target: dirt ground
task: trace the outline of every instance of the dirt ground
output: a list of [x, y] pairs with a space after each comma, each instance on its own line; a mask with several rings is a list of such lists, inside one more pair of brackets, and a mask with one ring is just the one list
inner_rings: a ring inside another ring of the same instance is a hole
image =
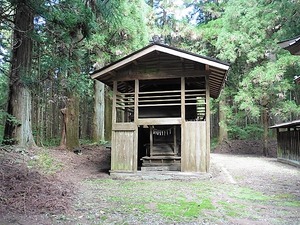
[[[196, 178], [192, 177], [182, 181], [174, 180], [162, 180], [142, 178], [137, 178], [133, 181], [111, 179], [108, 173], [110, 166], [110, 149], [100, 146], [83, 146], [79, 155], [72, 152], [58, 149], [51, 149], [47, 150], [61, 168], [54, 175], [45, 175], [37, 169], [28, 169], [27, 162], [33, 160], [40, 150], [33, 150], [22, 154], [13, 150], [0, 150], [0, 224], [20, 224], [24, 225], [35, 224], [162, 224], [239, 224], [243, 225], [252, 224], [300, 224], [300, 169], [277, 162], [276, 158], [260, 156], [261, 147], [258, 143], [231, 142], [226, 144], [211, 154], [211, 173]], [[145, 198], [160, 196], [158, 192], [151, 192], [142, 185], [151, 186], [162, 189], [163, 192], [173, 191], [170, 198], [178, 192], [182, 193], [187, 192], [191, 197], [206, 184], [213, 203], [219, 206], [217, 215], [210, 211], [197, 218], [172, 220], [163, 217], [157, 213], [160, 209], [159, 198], [156, 203], [146, 201]], [[136, 198], [135, 192], [144, 195], [143, 190], [148, 192], [144, 199]], [[147, 210], [136, 207], [142, 203]], [[129, 203], [124, 202], [126, 198], [133, 200]], [[230, 212], [235, 209], [239, 212]], [[193, 189], [196, 185], [198, 189]]]
[[[214, 149], [213, 150], [214, 153], [225, 153], [241, 155], [253, 155], [262, 156], [263, 154], [263, 145], [262, 141], [258, 141], [252, 140], [254, 141], [246, 140], [236, 140], [232, 141], [225, 141]], [[275, 140], [269, 140], [268, 145], [269, 157], [276, 157], [277, 155], [277, 141]]]

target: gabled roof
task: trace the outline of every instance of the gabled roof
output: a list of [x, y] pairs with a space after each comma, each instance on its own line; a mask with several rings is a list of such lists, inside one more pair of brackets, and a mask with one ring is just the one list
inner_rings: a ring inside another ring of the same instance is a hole
[[284, 50], [288, 50], [292, 55], [300, 55], [300, 36], [297, 36], [297, 37], [290, 39], [279, 42], [278, 43], [280, 47], [286, 49]]
[[[156, 58], [160, 57], [165, 59], [167, 58], [171, 60], [164, 63], [169, 63], [169, 67], [170, 66], [178, 67], [179, 62], [186, 61], [195, 64], [199, 64], [205, 69], [205, 65], [209, 66], [209, 72], [211, 96], [217, 99], [226, 79], [227, 73], [229, 68], [229, 64], [212, 58], [206, 57], [176, 48], [161, 44], [153, 43], [121, 59], [98, 70], [92, 73], [91, 76], [93, 78], [103, 82], [110, 86], [112, 85], [111, 79], [112, 81], [119, 70], [131, 64], [135, 64], [139, 61], [149, 64], [148, 62]], [[153, 70], [156, 65], [152, 61]], [[178, 61], [174, 63], [174, 59], [178, 59]], [[163, 57], [159, 56], [163, 54]]]

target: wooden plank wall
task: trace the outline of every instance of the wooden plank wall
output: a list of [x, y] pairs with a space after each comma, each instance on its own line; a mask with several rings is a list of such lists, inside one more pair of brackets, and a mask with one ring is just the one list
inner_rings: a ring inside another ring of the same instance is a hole
[[181, 158], [181, 172], [207, 172], [207, 158], [206, 125], [206, 121], [188, 121], [183, 124], [184, 127], [184, 131], [182, 135], [183, 143], [182, 141]]
[[114, 172], [135, 172], [137, 168], [136, 167], [136, 139], [137, 141], [136, 132], [138, 131], [124, 130], [116, 130], [112, 132], [112, 138], [111, 167], [111, 171]]
[[287, 130], [289, 131], [277, 132], [278, 147], [277, 156], [279, 159], [283, 159], [299, 165], [300, 165], [300, 130]]

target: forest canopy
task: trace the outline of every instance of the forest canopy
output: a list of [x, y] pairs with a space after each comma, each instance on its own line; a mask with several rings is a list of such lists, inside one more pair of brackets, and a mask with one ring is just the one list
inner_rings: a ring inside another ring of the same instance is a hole
[[[212, 136], [221, 140], [228, 139], [265, 139], [271, 136], [268, 127], [276, 123], [297, 119], [300, 113], [300, 103], [299, 88], [294, 81], [294, 77], [300, 75], [300, 58], [280, 48], [277, 42], [300, 35], [300, 0], [290, 0], [265, 1], [259, 0], [183, 0], [179, 1], [161, 0], [134, 0], [130, 1], [112, 0], [103, 1], [93, 0], [0, 0], [0, 141], [6, 144], [19, 144], [25, 146], [40, 145], [58, 145], [69, 148], [76, 148], [83, 141], [104, 142], [110, 139], [110, 123], [111, 91], [105, 86], [94, 82], [90, 77], [90, 72], [125, 56], [155, 41], [192, 52], [230, 62], [231, 67], [225, 87], [220, 97], [212, 102], [212, 119], [213, 127]], [[106, 106], [102, 111], [96, 106], [100, 103]], [[104, 93], [103, 97], [95, 96], [98, 91]], [[98, 128], [99, 121], [104, 125]]]

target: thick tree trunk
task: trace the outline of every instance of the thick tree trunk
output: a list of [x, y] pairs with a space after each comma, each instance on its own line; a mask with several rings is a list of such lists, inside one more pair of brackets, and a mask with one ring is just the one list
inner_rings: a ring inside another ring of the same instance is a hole
[[112, 103], [113, 105], [112, 95], [111, 91], [107, 88], [105, 90], [105, 116], [104, 114], [105, 122], [105, 129], [104, 127], [105, 133], [105, 140], [110, 142], [111, 141], [112, 129]]
[[68, 97], [66, 108], [62, 109], [61, 111], [63, 115], [63, 119], [62, 136], [61, 143], [60, 147], [64, 148], [64, 147], [70, 150], [72, 150], [78, 147], [79, 147], [79, 102], [78, 97], [74, 95], [71, 92]]
[[264, 156], [268, 156], [269, 155], [268, 142], [268, 137], [269, 121], [268, 111], [267, 107], [264, 107], [263, 110], [262, 114], [263, 130], [264, 128], [263, 137], [263, 152]]
[[6, 121], [4, 136], [4, 144], [15, 144], [24, 147], [30, 147], [35, 145], [32, 133], [31, 114], [31, 94], [29, 90], [22, 81], [22, 76], [30, 74], [31, 70], [32, 50], [32, 41], [30, 37], [30, 34], [33, 28], [33, 15], [29, 7], [22, 3], [19, 3], [16, 8], [15, 21], [14, 20], [15, 25], [13, 41], [13, 46], [11, 64], [8, 107], [7, 111], [9, 115]]
[[225, 103], [224, 96], [221, 96], [221, 98], [219, 102], [219, 137], [218, 142], [221, 143], [226, 140], [228, 140], [227, 124], [226, 117], [226, 113], [224, 111]]
[[95, 80], [94, 83], [94, 108], [93, 127], [93, 141], [95, 142], [99, 142], [102, 140], [104, 140], [104, 122], [105, 102], [105, 86], [104, 84], [100, 82]]

